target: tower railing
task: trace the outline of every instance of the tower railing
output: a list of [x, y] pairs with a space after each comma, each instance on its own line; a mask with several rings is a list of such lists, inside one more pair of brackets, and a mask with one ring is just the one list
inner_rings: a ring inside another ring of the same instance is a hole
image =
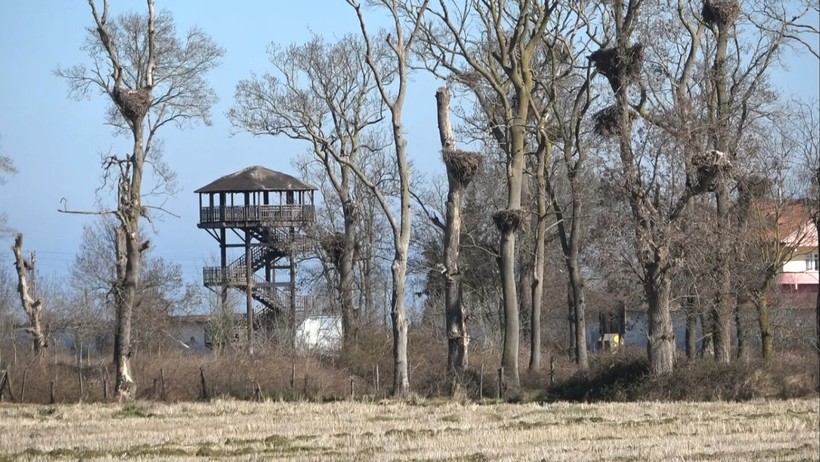
[[200, 224], [233, 223], [242, 223], [247, 222], [273, 224], [301, 224], [313, 222], [315, 217], [315, 208], [311, 205], [286, 204], [288, 205], [256, 205], [200, 207]]

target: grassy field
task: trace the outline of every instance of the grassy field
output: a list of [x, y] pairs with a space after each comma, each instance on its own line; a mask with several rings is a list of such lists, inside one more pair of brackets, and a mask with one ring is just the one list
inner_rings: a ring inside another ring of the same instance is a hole
[[705, 461], [772, 460], [787, 461], [818, 460], [820, 435], [817, 400], [700, 403], [562, 404], [485, 405], [424, 402], [413, 404], [392, 402], [372, 403], [305, 403], [218, 401], [207, 403], [160, 403], [61, 405], [55, 406], [0, 404], [0, 460], [97, 459], [134, 458], [172, 460], [229, 458], [243, 460], [527, 460], [565, 461], [700, 460]]

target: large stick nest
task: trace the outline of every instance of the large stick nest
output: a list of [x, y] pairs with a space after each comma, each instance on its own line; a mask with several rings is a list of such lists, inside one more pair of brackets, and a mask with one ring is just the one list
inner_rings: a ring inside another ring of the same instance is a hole
[[722, 151], [714, 150], [710, 150], [693, 155], [691, 161], [693, 171], [693, 175], [687, 175], [687, 186], [691, 187], [695, 192], [700, 193], [714, 190], [716, 185], [716, 181], [719, 175], [726, 174], [732, 169], [731, 161], [728, 155]]
[[[600, 136], [605, 137], [614, 137], [620, 135], [621, 129], [621, 116], [622, 112], [620, 107], [616, 105], [611, 105], [599, 111], [593, 115], [594, 125], [594, 132]], [[631, 127], [636, 117], [635, 112], [629, 111], [629, 126]]]
[[445, 149], [442, 155], [448, 174], [462, 185], [466, 187], [472, 181], [482, 164], [483, 159], [478, 153], [465, 151]]
[[494, 213], [492, 217], [496, 226], [502, 234], [510, 234], [520, 229], [524, 221], [525, 215], [525, 211], [521, 209], [507, 209], [503, 210], [500, 210]]
[[748, 203], [754, 200], [759, 200], [764, 198], [772, 190], [772, 181], [766, 177], [755, 175], [747, 175], [738, 180], [738, 191], [740, 199], [743, 203]]
[[641, 70], [644, 56], [642, 44], [636, 44], [626, 50], [625, 56], [619, 55], [617, 48], [610, 48], [600, 49], [592, 53], [588, 58], [595, 66], [597, 71], [606, 77], [614, 91], [618, 90], [622, 84], [627, 84], [638, 80]]
[[319, 241], [322, 248], [328, 255], [332, 263], [337, 266], [339, 265], [342, 256], [344, 252], [345, 245], [344, 241], [345, 237], [343, 233], [330, 233]]
[[136, 90], [131, 90], [115, 87], [113, 95], [115, 102], [126, 118], [135, 123], [141, 121], [148, 111], [151, 103], [151, 92], [150, 88], [146, 87]]
[[731, 26], [738, 18], [740, 11], [740, 3], [736, 0], [705, 0], [701, 12], [704, 22], [711, 25], [715, 25], [722, 27]]

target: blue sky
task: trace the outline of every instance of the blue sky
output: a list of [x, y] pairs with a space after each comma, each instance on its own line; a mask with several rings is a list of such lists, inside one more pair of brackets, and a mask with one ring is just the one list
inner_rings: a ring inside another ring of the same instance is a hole
[[[94, 218], [57, 213], [61, 198], [67, 198], [71, 208], [94, 209], [96, 188], [100, 183], [99, 155], [107, 151], [123, 152], [128, 149], [128, 138], [115, 138], [110, 128], [102, 124], [106, 100], [98, 94], [80, 102], [67, 98], [67, 84], [52, 73], [55, 69], [87, 61], [80, 49], [92, 20], [86, 0], [40, 0], [29, 2], [0, 1], [0, 54], [3, 64], [0, 79], [0, 152], [13, 158], [19, 172], [0, 187], [0, 209], [8, 214], [9, 224], [26, 235], [26, 250], [36, 250], [40, 270], [47, 274], [65, 275], [79, 246], [83, 224], [90, 224]], [[342, 0], [207, 2], [157, 0], [157, 9], [170, 9], [181, 32], [197, 24], [227, 50], [221, 66], [210, 75], [210, 81], [221, 101], [213, 109], [213, 126], [180, 131], [168, 126], [161, 134], [166, 160], [177, 174], [181, 191], [165, 205], [181, 218], [166, 216], [155, 222], [154, 253], [180, 263], [189, 279], [200, 280], [200, 269], [217, 254], [216, 242], [204, 231], [196, 229], [198, 200], [192, 191], [223, 175], [257, 164], [293, 174], [291, 161], [306, 150], [308, 146], [282, 138], [234, 135], [225, 115], [232, 102], [235, 84], [253, 72], [262, 73], [269, 69], [265, 47], [272, 42], [284, 44], [306, 41], [314, 31], [329, 39], [359, 30], [354, 13]], [[417, 167], [429, 175], [439, 175], [443, 169], [439, 161], [434, 100], [436, 82], [425, 76], [417, 76], [410, 90], [406, 116], [409, 153]], [[787, 58], [788, 72], [778, 72], [776, 80], [786, 94], [817, 99], [819, 62], [806, 54]], [[121, 11], [122, 6], [143, 11], [144, 1], [112, 1], [113, 14]], [[0, 262], [9, 261], [12, 254], [0, 245]]]

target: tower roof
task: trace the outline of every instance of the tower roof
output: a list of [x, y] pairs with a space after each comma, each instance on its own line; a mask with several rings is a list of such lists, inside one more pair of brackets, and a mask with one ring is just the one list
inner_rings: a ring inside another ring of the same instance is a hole
[[196, 190], [195, 193], [234, 192], [279, 191], [304, 191], [315, 190], [316, 188], [290, 175], [280, 172], [271, 170], [261, 166], [253, 166], [224, 176]]

